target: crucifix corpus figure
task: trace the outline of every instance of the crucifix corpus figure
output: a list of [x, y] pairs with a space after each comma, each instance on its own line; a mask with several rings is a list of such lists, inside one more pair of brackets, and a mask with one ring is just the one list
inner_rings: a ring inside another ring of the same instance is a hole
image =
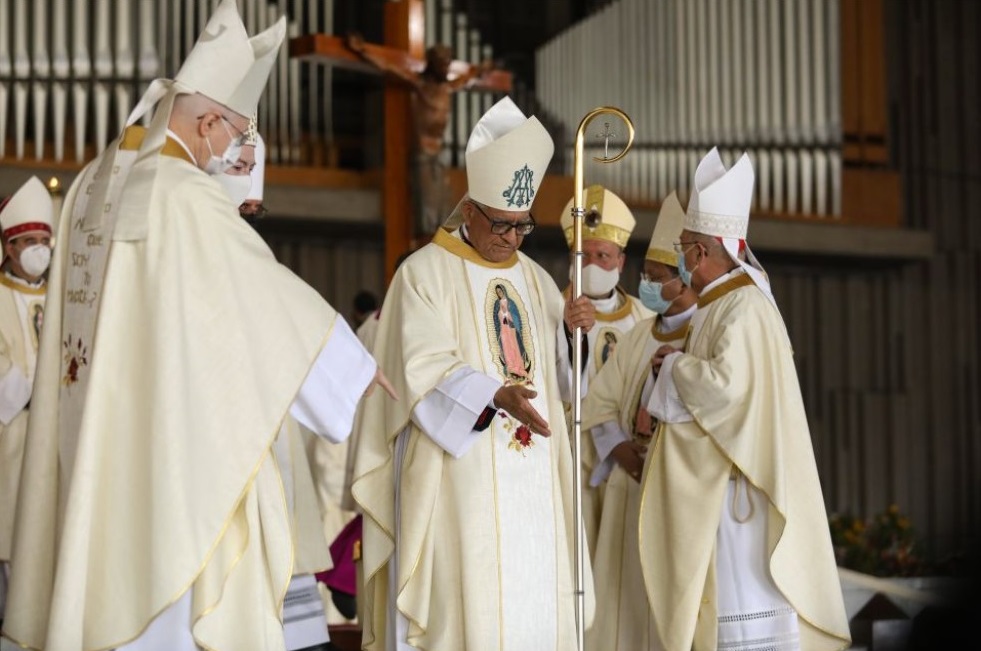
[[441, 158], [445, 131], [450, 117], [452, 93], [469, 87], [495, 67], [492, 61], [485, 61], [477, 65], [466, 66], [460, 73], [451, 75], [451, 65], [455, 69], [452, 52], [448, 46], [436, 44], [425, 51], [425, 67], [420, 71], [377, 55], [365, 46], [365, 40], [358, 34], [349, 34], [344, 41], [347, 47], [362, 59], [380, 70], [405, 82], [412, 88], [412, 107], [414, 131], [414, 150], [410, 153], [415, 225], [418, 236], [435, 233], [448, 212], [447, 199], [447, 182], [444, 174], [445, 166]]

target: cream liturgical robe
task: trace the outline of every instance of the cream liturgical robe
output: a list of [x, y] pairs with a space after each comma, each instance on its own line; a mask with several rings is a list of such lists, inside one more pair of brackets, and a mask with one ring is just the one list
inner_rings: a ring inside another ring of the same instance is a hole
[[[686, 352], [667, 357], [654, 391], [656, 395], [665, 384], [691, 416], [665, 416], [658, 434], [658, 441], [644, 471], [640, 519], [641, 562], [648, 594], [661, 640], [668, 651], [709, 650], [719, 648], [764, 648], [760, 645], [746, 646], [767, 619], [786, 631], [784, 606], [799, 623], [799, 648], [809, 650], [847, 648], [849, 633], [813, 451], [787, 332], [777, 309], [743, 271], [735, 271], [730, 278], [700, 296]], [[763, 556], [728, 557], [738, 545], [724, 534], [741, 525], [751, 537], [756, 521], [761, 525], [758, 548]], [[723, 579], [757, 566], [763, 579], [776, 588], [753, 595]], [[797, 648], [795, 639], [768, 640], [766, 648]], [[739, 486], [757, 497], [752, 506], [738, 496]], [[739, 594], [755, 603], [732, 604]], [[767, 601], [772, 607], [758, 610]]]
[[[169, 626], [191, 626], [179, 645], [224, 650], [283, 649], [282, 605], [295, 560], [287, 500], [272, 446], [289, 412], [313, 428], [317, 410], [298, 407], [301, 392], [330, 397], [333, 409], [352, 419], [355, 404], [371, 378], [348, 378], [345, 392], [312, 372], [344, 331], [335, 311], [311, 288], [278, 262], [258, 235], [241, 219], [220, 185], [194, 165], [181, 144], [168, 139], [162, 149], [145, 151], [141, 129], [131, 127], [82, 173], [69, 191], [61, 217], [37, 372], [17, 527], [14, 540], [12, 588], [4, 633], [26, 647], [51, 651], [85, 651], [119, 647]], [[112, 226], [139, 217], [146, 225], [141, 237]], [[337, 361], [350, 374], [353, 357]], [[332, 438], [346, 436], [342, 423]]]
[[[592, 380], [617, 348], [624, 336], [639, 322], [652, 317], [655, 314], [648, 309], [636, 298], [627, 294], [619, 285], [610, 299], [590, 299], [596, 308], [596, 324], [586, 334], [587, 348], [585, 366], [586, 371], [583, 375], [581, 386], [582, 395], [585, 396]], [[571, 363], [569, 346], [560, 347], [560, 362], [570, 370], [562, 376], [561, 388], [565, 402], [571, 402]], [[567, 299], [572, 289], [568, 288], [562, 294]]]
[[[10, 560], [13, 528], [29, 413], [27, 408], [30, 401], [46, 292], [46, 284], [33, 285], [3, 272], [0, 276], [0, 564]], [[0, 576], [0, 583], [6, 579]]]
[[[627, 294], [619, 285], [609, 299], [590, 299], [597, 309], [595, 325], [586, 333], [585, 370], [581, 379], [581, 395], [586, 396], [591, 382], [622, 341], [626, 334], [638, 323], [653, 316], [653, 312], [648, 309], [636, 298]], [[584, 482], [582, 499], [585, 528], [590, 549], [595, 550], [602, 508], [604, 486], [590, 487]], [[567, 426], [571, 428], [572, 375], [571, 346], [560, 337], [559, 349], [560, 371], [560, 390], [564, 401], [567, 405]], [[585, 474], [588, 478], [588, 469], [596, 466], [597, 460], [592, 445], [583, 445], [582, 460]], [[572, 288], [567, 288], [562, 294], [567, 300]], [[564, 336], [565, 329], [560, 327], [560, 331]], [[588, 434], [583, 439], [588, 442]]]
[[594, 379], [583, 405], [583, 430], [591, 432], [598, 462], [590, 471], [592, 486], [605, 482], [596, 547], [592, 550], [593, 570], [596, 581], [597, 610], [595, 620], [586, 637], [586, 648], [610, 651], [638, 651], [660, 649], [653, 623], [641, 572], [637, 528], [640, 500], [640, 486], [609, 455], [620, 442], [634, 440], [644, 445], [651, 444], [650, 419], [646, 419], [647, 432], [638, 432], [638, 410], [646, 408], [646, 398], [653, 386], [650, 360], [656, 349], [665, 344], [681, 348], [687, 335], [689, 311], [673, 319], [672, 327], [667, 328], [661, 316], [645, 319], [623, 336], [614, 354]]
[[[353, 494], [364, 511], [365, 649], [396, 649], [386, 630], [386, 618], [397, 618], [402, 624], [398, 639], [425, 651], [564, 651], [575, 647], [571, 451], [556, 379], [555, 334], [562, 317], [562, 296], [541, 267], [519, 252], [503, 263], [486, 262], [456, 232], [438, 231], [432, 243], [413, 254], [400, 267], [385, 299], [374, 352], [403, 399], [397, 404], [370, 399], [365, 408]], [[551, 438], [535, 435], [500, 410], [484, 432], [471, 430], [497, 389], [504, 383], [522, 383], [538, 392], [532, 403], [549, 423]], [[585, 577], [590, 620], [592, 611], [592, 581]], [[397, 594], [397, 616], [391, 609], [389, 593]]]

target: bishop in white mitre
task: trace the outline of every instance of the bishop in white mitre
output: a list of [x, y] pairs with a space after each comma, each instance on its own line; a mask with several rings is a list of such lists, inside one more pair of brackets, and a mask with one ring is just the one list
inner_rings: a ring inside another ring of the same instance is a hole
[[746, 242], [755, 173], [746, 154], [727, 170], [715, 148], [697, 166], [684, 226], [677, 248], [678, 269], [684, 281], [698, 291], [698, 308], [691, 320], [691, 332], [683, 347], [664, 345], [655, 352], [654, 366], [660, 368], [648, 409], [662, 424], [642, 482], [639, 545], [645, 583], [660, 641], [668, 651], [707, 651], [719, 648], [793, 650], [843, 649], [849, 645], [849, 632], [815, 460], [788, 333], [773, 298], [767, 277]]
[[[552, 278], [517, 248], [535, 226], [529, 210], [554, 149], [550, 136], [535, 117], [527, 118], [507, 97], [493, 106], [475, 126], [466, 149], [468, 192], [431, 243], [409, 256], [396, 272], [382, 309], [374, 352], [403, 399], [398, 405], [369, 400], [365, 407], [352, 494], [364, 512], [364, 644], [367, 649], [447, 651], [564, 651], [575, 647], [575, 606], [573, 558], [572, 457], [557, 380], [556, 337], [562, 325], [563, 299]], [[587, 569], [584, 584], [589, 604], [593, 589]]]
[[237, 161], [244, 134], [285, 36], [284, 19], [250, 39], [233, 0], [222, 0], [174, 80], [156, 79], [127, 121], [130, 126], [153, 108], [148, 129], [131, 126], [79, 175], [68, 194], [57, 230], [59, 245], [52, 271], [20, 492], [21, 506], [30, 495], [30, 509], [21, 509], [13, 547], [13, 573], [4, 634], [26, 647], [51, 651], [284, 649], [282, 605], [294, 566], [294, 548], [284, 487], [274, 443], [288, 414], [320, 435], [339, 441], [349, 434], [355, 407], [376, 374], [376, 364], [330, 305], [276, 260], [215, 179]]

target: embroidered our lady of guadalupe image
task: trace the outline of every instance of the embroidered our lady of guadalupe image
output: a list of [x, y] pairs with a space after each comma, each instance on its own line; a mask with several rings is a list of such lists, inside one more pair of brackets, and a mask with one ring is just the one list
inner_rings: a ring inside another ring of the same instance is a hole
[[485, 301], [485, 313], [491, 353], [498, 371], [504, 379], [506, 384], [531, 383], [533, 376], [534, 353], [532, 336], [526, 310], [514, 286], [508, 280], [497, 278], [490, 284]]
[[602, 328], [598, 334], [596, 341], [597, 350], [593, 357], [596, 369], [598, 372], [603, 366], [612, 356], [618, 343], [618, 338], [619, 332], [612, 328]]
[[32, 341], [36, 350], [38, 348], [40, 331], [43, 324], [43, 317], [44, 307], [43, 302], [38, 301], [32, 303], [27, 307], [31, 325], [30, 332], [32, 336]]
[[[534, 367], [534, 353], [532, 333], [527, 311], [518, 293], [508, 280], [497, 278], [490, 283], [485, 300], [485, 314], [490, 350], [496, 367], [506, 385], [519, 384], [533, 385]], [[500, 425], [510, 438], [507, 448], [526, 456], [529, 449], [535, 446], [532, 433], [527, 425], [516, 420], [502, 409], [498, 414], [502, 421]]]

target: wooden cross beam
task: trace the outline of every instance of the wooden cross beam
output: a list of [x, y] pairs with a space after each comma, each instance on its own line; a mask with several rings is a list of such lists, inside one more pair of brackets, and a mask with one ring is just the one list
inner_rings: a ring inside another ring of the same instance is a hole
[[[413, 89], [409, 85], [387, 74], [384, 92], [384, 177], [382, 188], [383, 217], [385, 228], [385, 263], [386, 279], [391, 280], [399, 256], [415, 247], [413, 210], [414, 203], [410, 194], [409, 162], [412, 150], [411, 138], [415, 128], [411, 118]], [[379, 75], [380, 69], [364, 60], [369, 57], [384, 64], [391, 69], [398, 68], [417, 74], [425, 67], [423, 34], [424, 16], [422, 0], [403, 0], [385, 3], [384, 24], [385, 45], [365, 43], [363, 54], [352, 51], [343, 37], [321, 34], [304, 35], [290, 40], [289, 52], [292, 58], [319, 64], [336, 65]], [[510, 93], [512, 85], [511, 73], [503, 71], [492, 71], [471, 79], [467, 89]], [[448, 81], [471, 75], [472, 65], [461, 61], [453, 61], [450, 65]]]
[[[325, 34], [312, 34], [292, 38], [289, 45], [290, 56], [301, 61], [335, 66], [371, 74], [379, 74], [378, 69], [367, 62], [348, 47], [343, 37]], [[396, 49], [383, 45], [365, 43], [365, 52], [373, 58], [385, 60], [391, 67], [399, 67], [415, 73], [421, 73], [425, 66], [425, 60], [411, 55], [406, 51]], [[503, 70], [490, 70], [472, 81], [468, 86], [468, 90], [477, 90], [508, 93], [512, 88], [513, 77], [511, 72]], [[452, 81], [470, 73], [475, 66], [465, 61], [455, 60], [450, 64], [448, 79]]]

